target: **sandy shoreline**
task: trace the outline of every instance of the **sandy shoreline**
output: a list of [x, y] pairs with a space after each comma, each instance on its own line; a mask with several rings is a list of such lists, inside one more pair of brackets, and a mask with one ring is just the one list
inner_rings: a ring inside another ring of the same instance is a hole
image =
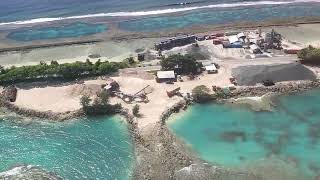
[[[220, 32], [224, 31], [256, 29], [261, 26], [263, 30], [268, 31], [272, 28], [278, 31], [287, 39], [291, 42], [293, 42], [299, 47], [304, 47], [308, 45], [320, 45], [320, 24], [315, 20], [306, 20], [292, 20], [257, 23], [248, 23], [228, 25], [212, 25], [197, 27], [193, 27], [160, 32], [156, 33], [149, 33], [119, 32], [119, 34], [111, 34], [106, 37], [102, 35], [98, 38], [103, 42], [99, 42], [87, 44], [77, 44], [65, 46], [41, 48], [10, 52], [4, 52], [0, 53], [0, 64], [4, 66], [13, 66], [32, 65], [37, 64], [41, 61], [50, 62], [51, 60], [55, 60], [61, 63], [68, 63], [78, 61], [85, 61], [90, 54], [97, 54], [101, 55], [101, 60], [117, 61], [121, 61], [126, 58], [132, 56], [137, 56], [136, 50], [143, 49], [153, 49], [154, 43], [165, 37], [171, 37], [180, 34], [191, 34]], [[19, 43], [9, 43], [9, 42], [0, 46], [2, 48], [14, 47], [15, 48], [22, 45]], [[35, 44], [50, 44], [50, 41], [40, 42], [36, 41], [25, 44], [27, 46], [31, 46]], [[88, 37], [68, 41], [88, 41], [93, 37]], [[64, 43], [60, 39], [57, 43]], [[96, 61], [98, 59], [92, 59], [88, 58], [92, 61]]]
[[[60, 113], [77, 111], [81, 109], [80, 102], [80, 98], [84, 95], [94, 96], [101, 90], [101, 86], [107, 84], [112, 79], [119, 83], [121, 92], [132, 95], [149, 85], [145, 92], [149, 101], [148, 103], [126, 103], [117, 97], [113, 97], [109, 100], [112, 104], [121, 103], [123, 107], [131, 110], [135, 104], [140, 104], [141, 116], [139, 119], [138, 123], [139, 129], [143, 129], [158, 122], [164, 111], [180, 101], [184, 100], [183, 97], [175, 96], [171, 98], [168, 97], [166, 92], [177, 88], [181, 88], [180, 93], [185, 94], [191, 92], [193, 88], [199, 85], [204, 85], [211, 89], [212, 86], [225, 87], [232, 86], [229, 80], [232, 76], [232, 69], [240, 66], [251, 65], [261, 65], [268, 66], [275, 63], [279, 64], [280, 62], [284, 65], [292, 63], [291, 59], [273, 60], [269, 59], [263, 60], [262, 59], [258, 61], [246, 60], [231, 60], [219, 63], [220, 68], [217, 74], [209, 74], [205, 73], [199, 76], [195, 80], [191, 80], [186, 77], [182, 77], [183, 82], [177, 82], [173, 84], [157, 83], [154, 78], [154, 76], [146, 72], [137, 70], [122, 71], [119, 75], [88, 80], [81, 82], [55, 86], [48, 84], [31, 88], [30, 86], [18, 86], [17, 100], [13, 104], [18, 107], [43, 112], [49, 111], [53, 113]], [[286, 86], [286, 82], [278, 83], [281, 86]], [[239, 86], [237, 89], [245, 88], [246, 86]], [[257, 88], [261, 88], [264, 86], [254, 86]], [[319, 72], [315, 75], [319, 76]]]
[[[180, 109], [186, 106], [185, 102], [181, 102], [183, 99], [179, 97], [168, 98], [165, 91], [181, 85], [184, 92], [188, 92], [195, 86], [204, 83], [209, 86], [213, 83], [212, 78], [221, 85], [230, 83], [227, 79], [222, 79], [221, 76], [226, 76], [227, 70], [217, 74], [205, 75], [211, 78], [209, 79], [202, 77], [195, 80], [176, 83], [175, 85], [165, 84], [158, 84], [154, 80], [147, 76], [139, 75], [145, 78], [122, 74], [119, 76], [111, 77], [119, 83], [121, 90], [127, 93], [133, 93], [148, 84], [152, 87], [151, 91], [148, 95], [150, 102], [146, 104], [140, 104], [142, 117], [138, 118], [133, 117], [130, 111], [134, 104], [127, 104], [116, 98], [112, 98], [110, 102], [121, 102], [126, 109], [122, 114], [126, 119], [129, 124], [129, 129], [132, 135], [135, 146], [136, 162], [133, 177], [135, 179], [168, 179], [181, 177], [181, 170], [193, 164], [194, 168], [205, 168], [204, 177], [217, 177], [222, 174], [232, 174], [237, 177], [249, 177], [253, 179], [258, 178], [254, 175], [246, 172], [237, 172], [209, 165], [203, 166], [204, 161], [199, 160], [197, 156], [183, 143], [172, 134], [166, 124], [167, 118]], [[54, 87], [49, 85], [43, 87], [33, 88], [19, 89], [20, 94], [15, 105], [19, 106], [28, 107], [44, 111], [49, 109], [58, 113], [67, 110], [76, 109], [80, 107], [80, 103], [75, 103], [83, 93], [94, 94], [100, 86], [108, 81], [104, 79], [87, 80], [82, 84], [72, 84]], [[320, 81], [303, 81], [299, 82], [287, 82], [279, 83], [275, 86], [269, 87], [258, 86], [252, 87], [240, 87], [224, 98], [258, 97], [263, 95], [268, 92], [276, 92], [284, 94], [291, 92], [297, 92], [313, 88], [320, 87]], [[254, 101], [260, 98], [250, 99]], [[69, 104], [64, 102], [73, 102]], [[136, 85], [134, 88], [132, 84]]]
[[[177, 96], [169, 98], [166, 92], [180, 87], [182, 94], [190, 93], [195, 86], [204, 85], [210, 89], [214, 86], [229, 87], [233, 69], [242, 66], [270, 66], [276, 64], [286, 65], [296, 63], [297, 56], [288, 55], [271, 58], [263, 58], [255, 60], [245, 59], [242, 52], [236, 51], [229, 52], [220, 47], [212, 47], [211, 41], [199, 42], [199, 45], [205, 47], [213, 54], [209, 59], [210, 63], [217, 62], [220, 67], [217, 74], [211, 74], [203, 73], [191, 81], [187, 76], [182, 77], [183, 81], [170, 84], [156, 82], [153, 75], [138, 69], [125, 69], [120, 71], [119, 75], [106, 76], [63, 84], [43, 84], [39, 83], [31, 84], [18, 84], [18, 93], [16, 102], [8, 103], [12, 110], [21, 112], [21, 114], [44, 118], [62, 116], [64, 120], [74, 116], [81, 116], [80, 98], [84, 95], [95, 96], [101, 89], [101, 85], [107, 84], [112, 79], [119, 83], [121, 91], [126, 94], [135, 94], [144, 87], [149, 86], [146, 93], [149, 103], [125, 103], [122, 99], [115, 97], [110, 98], [111, 103], [121, 103], [124, 108], [123, 114], [130, 126], [130, 130], [134, 139], [136, 156], [136, 163], [134, 179], [171, 179], [177, 176], [176, 172], [195, 163], [199, 165], [203, 163], [169, 131], [166, 122], [170, 116], [188, 105], [183, 97]], [[19, 52], [15, 54], [2, 54], [0, 57], [6, 57], [4, 66], [13, 65], [37, 64], [39, 59], [52, 60], [51, 58], [58, 54], [57, 61], [62, 62], [84, 61], [89, 53], [101, 53], [101, 60], [111, 59], [117, 61], [128, 55], [136, 53], [135, 50], [139, 48], [151, 48], [155, 39], [149, 39], [133, 40], [117, 42], [104, 42], [93, 45], [76, 45], [54, 49], [39, 49], [28, 52]], [[253, 106], [262, 105], [257, 110], [265, 109], [270, 110], [271, 106], [263, 101], [260, 97], [270, 92], [284, 94], [297, 92], [313, 88], [320, 87], [320, 82], [316, 80], [312, 81], [300, 81], [293, 79], [292, 81], [276, 83], [273, 87], [265, 87], [261, 85], [249, 86], [237, 86], [234, 90], [217, 100], [223, 100], [233, 98], [239, 98], [238, 103]], [[308, 24], [290, 28], [277, 27], [285, 37], [292, 41], [299, 42], [303, 46], [320, 40], [312, 37], [320, 34], [320, 24]], [[131, 111], [135, 104], [140, 104], [141, 117], [137, 118], [133, 117]], [[293, 39], [299, 34], [301, 29], [305, 29], [310, 35], [309, 39]], [[314, 72], [316, 77], [320, 77], [319, 68], [303, 66]], [[216, 57], [215, 54], [219, 54], [224, 57]], [[319, 29], [313, 31], [314, 27]], [[66, 52], [71, 53], [65, 56]], [[231, 53], [233, 57], [228, 57]], [[37, 58], [30, 61], [33, 57]], [[209, 169], [213, 171], [218, 169]], [[0, 86], [0, 94], [2, 89]]]

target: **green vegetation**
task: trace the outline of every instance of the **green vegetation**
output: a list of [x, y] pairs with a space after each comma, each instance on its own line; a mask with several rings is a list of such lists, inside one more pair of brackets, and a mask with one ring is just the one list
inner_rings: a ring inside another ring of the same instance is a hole
[[190, 50], [188, 54], [192, 56], [197, 60], [201, 60], [210, 59], [210, 56], [205, 53], [202, 52], [201, 49], [197, 43], [196, 43], [192, 45]]
[[4, 67], [0, 65], [0, 73], [1, 75], [4, 71]]
[[128, 57], [130, 58], [127, 58], [123, 61], [131, 65], [134, 65], [135, 63], [135, 61], [133, 57]]
[[303, 60], [304, 63], [320, 63], [320, 49], [312, 47], [313, 46], [308, 46], [310, 47], [305, 48], [298, 52], [298, 57], [302, 60]]
[[140, 115], [140, 107], [137, 103], [133, 108], [132, 111], [133, 115], [137, 117], [141, 116]]
[[81, 97], [80, 102], [84, 111], [86, 115], [92, 115], [90, 116], [99, 115], [108, 115], [117, 113], [121, 111], [122, 109], [122, 108], [121, 104], [117, 104], [113, 105], [109, 104], [109, 94], [105, 91], [103, 91], [97, 95], [97, 99], [96, 97], [92, 103], [92, 99], [88, 96], [85, 96], [87, 95]]
[[185, 75], [190, 74], [196, 74], [201, 71], [200, 70], [202, 66], [202, 64], [197, 62], [195, 57], [191, 55], [182, 55], [178, 54], [176, 55], [172, 55], [166, 58], [162, 59], [161, 64], [162, 70], [175, 70], [177, 74], [181, 74]]
[[214, 97], [214, 96], [210, 94], [210, 89], [204, 85], [202, 85], [195, 87], [192, 91], [192, 96], [194, 101], [200, 103], [207, 102], [213, 99]]
[[110, 74], [116, 72], [120, 69], [129, 67], [129, 64], [122, 62], [107, 62], [109, 61], [101, 62], [99, 59], [96, 63], [92, 63], [88, 60], [85, 62], [79, 62], [60, 64], [56, 61], [53, 61], [49, 64], [42, 62], [38, 65], [17, 67], [13, 66], [9, 68], [0, 67], [0, 84], [8, 84], [20, 82], [27, 82], [25, 81], [31, 82], [39, 80], [57, 79], [64, 80], [73, 80], [77, 78], [84, 77], [88, 77], [93, 76]]

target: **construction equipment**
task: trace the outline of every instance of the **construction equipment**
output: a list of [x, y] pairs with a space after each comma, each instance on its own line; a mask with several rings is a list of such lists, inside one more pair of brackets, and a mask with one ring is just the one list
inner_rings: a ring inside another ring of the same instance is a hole
[[134, 96], [138, 95], [140, 93], [149, 87], [151, 85], [148, 85], [133, 95]]
[[178, 94], [180, 93], [178, 92], [182, 89], [179, 87], [171, 91], [167, 91], [168, 98], [169, 96], [170, 98]]

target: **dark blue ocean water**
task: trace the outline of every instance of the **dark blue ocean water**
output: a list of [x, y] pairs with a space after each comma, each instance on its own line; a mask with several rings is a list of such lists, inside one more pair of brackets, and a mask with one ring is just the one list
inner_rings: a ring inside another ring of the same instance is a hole
[[[8, 1], [0, 1], [0, 22], [8, 22], [21, 20], [25, 20], [37, 18], [50, 17], [61, 17], [70, 16], [91, 14], [100, 13], [106, 13], [122, 11], [133, 11], [153, 9], [163, 8], [167, 5], [171, 5], [177, 3], [186, 2], [183, 0], [66, 0], [10, 0]], [[200, 0], [188, 0], [188, 2], [204, 2], [206, 1]], [[213, 3], [221, 2], [221, 0], [212, 0]], [[235, 0], [231, 0], [227, 2], [232, 2]]]
[[146, 18], [134, 20], [130, 20], [120, 23], [120, 28], [131, 31], [142, 31], [146, 32], [186, 27], [195, 25], [216, 24], [221, 24], [241, 22], [247, 22], [245, 21], [256, 22], [268, 20], [299, 17], [316, 16], [320, 16], [320, 5], [316, 4], [313, 6], [310, 4], [300, 4], [296, 5], [267, 5], [263, 7], [258, 6], [249, 8], [245, 7], [229, 9], [229, 8], [222, 9], [206, 10], [186, 13], [180, 16], [165, 16]]
[[[27, 38], [15, 38], [18, 36], [8, 36], [8, 38], [20, 41], [73, 37], [71, 34], [78, 34], [76, 37], [90, 35], [94, 33], [104, 32], [95, 23], [87, 24], [93, 28], [86, 27], [80, 32], [70, 30], [65, 23], [71, 24], [84, 22], [93, 22], [97, 18], [107, 22], [111, 20], [117, 24], [119, 28], [124, 30], [141, 32], [148, 31], [155, 31], [193, 26], [207, 24], [211, 25], [250, 21], [252, 22], [275, 19], [290, 18], [310, 16], [320, 16], [320, 0], [235, 0], [89, 0], [54, 0], [27, 0], [13, 0], [9, 1], [0, 1], [0, 29], [4, 28], [29, 27], [25, 32], [19, 32], [21, 36], [26, 34]], [[33, 25], [49, 26], [47, 22], [55, 22], [51, 31], [60, 32], [70, 31], [67, 33], [56, 33], [55, 37], [49, 29], [40, 29]], [[64, 25], [61, 29], [58, 22]], [[33, 30], [37, 32], [29, 32]]]

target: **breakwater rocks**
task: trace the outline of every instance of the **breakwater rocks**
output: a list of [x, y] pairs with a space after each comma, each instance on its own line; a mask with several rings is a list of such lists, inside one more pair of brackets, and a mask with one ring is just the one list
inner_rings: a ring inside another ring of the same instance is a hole
[[[147, 152], [140, 152], [140, 164], [137, 165], [139, 171], [135, 173], [135, 179], [175, 179], [179, 180], [210, 179], [222, 180], [226, 179], [253, 180], [262, 180], [262, 177], [248, 172], [238, 172], [220, 167], [216, 167], [205, 163], [195, 155], [181, 142], [169, 131], [166, 125], [166, 120], [174, 113], [178, 113], [181, 109], [185, 109], [193, 102], [186, 100], [182, 100], [166, 110], [160, 117], [160, 121], [150, 132], [145, 138], [147, 143], [151, 143]], [[223, 102], [227, 99], [234, 98], [258, 96], [262, 96], [268, 93], [277, 94], [287, 94], [296, 93], [310, 89], [320, 87], [320, 81], [299, 81], [297, 82], [290, 82], [278, 83], [277, 85], [270, 87], [261, 86], [247, 87], [241, 87], [228, 93], [219, 94], [214, 98], [216, 102]]]
[[51, 172], [47, 172], [44, 170], [36, 166], [27, 165], [23, 165], [21, 166], [17, 166], [10, 169], [8, 171], [0, 172], [0, 179], [9, 180], [26, 180], [30, 179], [37, 180], [62, 180], [62, 178], [57, 175], [56, 174]]
[[134, 172], [133, 179], [142, 180], [140, 179], [155, 180], [174, 179], [175, 172], [181, 169], [194, 163], [201, 163], [193, 154], [189, 153], [188, 148], [184, 147], [182, 143], [171, 133], [167, 127], [163, 125], [160, 122], [155, 125], [151, 127], [151, 126], [145, 129], [143, 136], [146, 146], [136, 146], [136, 164]]
[[283, 94], [292, 94], [304, 91], [315, 88], [319, 88], [320, 86], [320, 80], [315, 80], [317, 81], [301, 81], [289, 82], [277, 83], [276, 85], [268, 87], [262, 86], [242, 87], [235, 89], [237, 90], [230, 91], [230, 93], [226, 93], [215, 97], [219, 100], [231, 98], [248, 97], [258, 96], [262, 96], [268, 93]]
[[182, 100], [180, 101], [164, 111], [161, 115], [160, 119], [160, 123], [161, 121], [162, 125], [165, 125], [166, 120], [174, 113], [178, 113], [181, 109], [186, 109], [191, 103], [191, 101], [186, 100]]
[[146, 146], [145, 142], [139, 130], [137, 120], [134, 116], [130, 114], [128, 109], [123, 109], [119, 114], [124, 117], [127, 122], [129, 126], [128, 128], [129, 128], [130, 133], [133, 138], [135, 144], [141, 146], [146, 147]]
[[74, 118], [83, 116], [84, 114], [82, 110], [83, 109], [81, 109], [77, 111], [72, 111], [60, 113], [56, 113], [51, 111], [43, 111], [45, 112], [33, 110], [19, 107], [7, 101], [3, 100], [0, 99], [0, 105], [15, 113], [26, 117], [39, 118], [56, 121], [61, 121], [68, 120]]

